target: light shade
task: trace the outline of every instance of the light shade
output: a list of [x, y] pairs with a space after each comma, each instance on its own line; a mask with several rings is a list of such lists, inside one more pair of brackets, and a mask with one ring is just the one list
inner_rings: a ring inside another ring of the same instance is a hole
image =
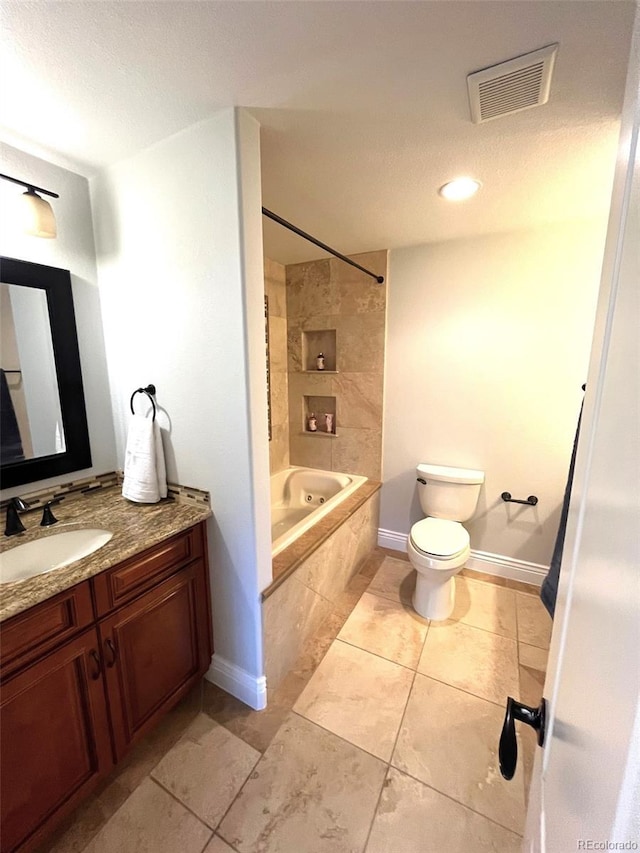
[[468, 177], [460, 177], [449, 182], [440, 187], [439, 194], [447, 200], [456, 201], [464, 200], [469, 198], [477, 192], [481, 185], [479, 181]]
[[54, 238], [58, 235], [55, 218], [51, 205], [30, 187], [22, 196], [22, 209], [21, 213], [23, 229], [27, 234], [43, 238]]

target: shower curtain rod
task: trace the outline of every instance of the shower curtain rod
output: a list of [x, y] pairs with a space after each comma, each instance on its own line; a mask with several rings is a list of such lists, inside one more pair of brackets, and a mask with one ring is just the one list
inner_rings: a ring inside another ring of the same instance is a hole
[[269, 218], [300, 236], [348, 264], [360, 270], [375, 279], [380, 284], [384, 284], [384, 277], [372, 272], [349, 258], [343, 254], [335, 250], [266, 208], [262, 206], [262, 213]]

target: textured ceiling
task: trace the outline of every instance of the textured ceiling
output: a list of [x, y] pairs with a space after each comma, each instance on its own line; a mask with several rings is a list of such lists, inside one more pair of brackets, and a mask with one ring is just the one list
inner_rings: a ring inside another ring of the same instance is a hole
[[[0, 137], [87, 175], [232, 104], [248, 107], [262, 125], [263, 204], [342, 251], [350, 253], [522, 228], [563, 219], [603, 215], [608, 206], [634, 6], [625, 0], [541, 2], [527, 0], [415, 2], [114, 2], [2, 2]], [[556, 41], [560, 44], [549, 104], [478, 126], [470, 122], [466, 85], [466, 74]], [[276, 260], [291, 262], [319, 256], [320, 252], [272, 223], [265, 222], [265, 251]], [[471, 174], [484, 184], [473, 200], [452, 206], [437, 195], [438, 186], [457, 174]]]

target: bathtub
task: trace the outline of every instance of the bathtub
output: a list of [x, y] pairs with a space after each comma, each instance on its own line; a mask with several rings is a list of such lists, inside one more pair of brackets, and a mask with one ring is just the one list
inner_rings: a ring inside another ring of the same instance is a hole
[[290, 467], [271, 476], [272, 538], [272, 556], [276, 556], [323, 517], [367, 480], [364, 476], [345, 474], [300, 467]]

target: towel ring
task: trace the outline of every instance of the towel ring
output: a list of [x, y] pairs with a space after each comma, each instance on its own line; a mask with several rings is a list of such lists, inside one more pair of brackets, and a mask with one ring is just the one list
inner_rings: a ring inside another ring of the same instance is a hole
[[136, 389], [131, 396], [130, 403], [131, 413], [135, 415], [133, 401], [136, 394], [143, 393], [147, 395], [153, 407], [153, 413], [152, 420], [155, 421], [156, 415], [156, 405], [152, 395], [156, 395], [156, 387], [152, 383], [147, 386]]

